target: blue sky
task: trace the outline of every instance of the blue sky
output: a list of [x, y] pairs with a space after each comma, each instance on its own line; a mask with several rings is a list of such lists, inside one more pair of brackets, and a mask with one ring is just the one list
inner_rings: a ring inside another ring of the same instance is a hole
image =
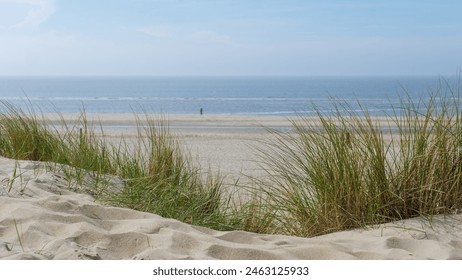
[[331, 76], [370, 75], [454, 75], [462, 66], [462, 1], [393, 0], [362, 1], [256, 0], [39, 0], [0, 0], [0, 75], [154, 75], [158, 76], [263, 75]]

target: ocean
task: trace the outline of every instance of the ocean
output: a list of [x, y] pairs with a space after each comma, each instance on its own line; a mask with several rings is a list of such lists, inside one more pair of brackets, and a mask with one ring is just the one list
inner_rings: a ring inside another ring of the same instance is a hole
[[348, 103], [352, 110], [361, 110], [359, 103], [373, 115], [387, 115], [399, 108], [401, 99], [428, 99], [429, 93], [435, 91], [442, 79], [438, 77], [327, 77], [323, 78], [297, 77], [0, 77], [0, 100], [8, 102], [27, 110], [31, 107], [42, 112], [78, 113], [84, 110], [88, 113], [137, 113], [141, 112], [171, 114], [199, 114], [201, 107], [204, 114], [266, 115], [281, 116], [289, 116], [301, 114], [312, 115], [316, 106], [321, 112], [333, 112], [332, 99]]

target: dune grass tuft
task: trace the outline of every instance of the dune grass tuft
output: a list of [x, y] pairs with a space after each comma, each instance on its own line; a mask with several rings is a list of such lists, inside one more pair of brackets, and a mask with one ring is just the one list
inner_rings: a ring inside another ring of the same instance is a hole
[[[223, 191], [223, 178], [210, 173], [204, 177], [180, 148], [175, 138], [170, 134], [167, 120], [155, 120], [146, 115], [138, 121], [138, 133], [135, 144], [127, 139], [113, 145], [104, 136], [103, 127], [89, 122], [84, 112], [76, 124], [71, 125], [62, 118], [58, 125], [51, 125], [47, 120], [32, 112], [24, 112], [8, 103], [2, 103], [0, 111], [0, 155], [16, 159], [48, 162], [49, 168], [64, 171], [68, 178], [82, 184], [90, 176], [93, 190], [98, 200], [114, 205], [154, 213], [188, 223], [223, 230], [245, 230], [263, 233], [274, 233], [309, 237], [344, 230], [419, 216], [455, 213], [462, 209], [462, 118], [460, 104], [460, 92], [443, 83], [430, 97], [416, 102], [409, 98], [402, 100], [401, 105], [389, 116], [378, 118], [371, 116], [366, 107], [360, 113], [344, 102], [333, 101], [333, 111], [328, 114], [318, 110], [315, 117], [298, 116], [292, 120], [293, 131], [285, 132], [270, 130], [273, 136], [257, 148], [266, 177], [255, 178], [255, 185], [245, 187], [252, 198], [238, 205], [232, 205], [233, 197]], [[120, 189], [109, 188], [111, 176], [119, 178], [123, 183]]]
[[462, 208], [462, 131], [459, 101], [459, 93], [443, 85], [427, 101], [421, 100], [416, 103], [410, 99], [401, 101], [402, 106], [381, 122], [371, 116], [365, 107], [358, 113], [343, 102], [333, 102], [335, 109], [329, 116], [318, 111], [316, 118], [301, 116], [292, 121], [294, 132], [271, 131], [274, 137], [258, 149], [267, 177], [256, 181], [267, 211], [262, 211], [260, 219], [271, 226], [271, 232], [302, 236], [312, 236], [419, 216], [454, 213]]
[[[104, 132], [101, 125], [99, 133], [87, 119], [86, 113], [82, 113], [76, 124], [70, 125], [61, 117], [60, 125], [52, 125], [44, 118], [32, 112], [25, 112], [7, 103], [1, 103], [0, 118], [0, 155], [19, 160], [46, 161], [50, 169], [64, 171], [70, 181], [81, 183], [88, 177], [92, 177], [92, 194], [96, 195], [98, 200], [118, 206], [150, 212], [189, 223], [219, 229], [232, 229], [238, 222], [229, 217], [227, 202], [230, 200], [223, 197], [222, 186], [222, 179], [218, 176], [209, 175], [208, 180], [203, 180], [200, 171], [192, 165], [188, 157], [183, 154], [176, 141], [170, 134], [165, 120], [155, 120], [146, 115], [145, 124], [139, 124], [137, 142], [133, 144], [124, 140], [117, 144], [112, 144], [104, 138]], [[117, 176], [123, 180], [124, 186], [120, 189], [107, 189], [109, 176]]]

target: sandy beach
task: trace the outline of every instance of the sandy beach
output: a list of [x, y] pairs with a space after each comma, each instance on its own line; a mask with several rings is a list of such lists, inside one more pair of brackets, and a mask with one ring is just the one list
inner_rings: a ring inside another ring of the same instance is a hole
[[[291, 118], [274, 116], [215, 115], [149, 115], [154, 119], [158, 120], [163, 119], [168, 124], [170, 131], [179, 142], [185, 154], [190, 155], [194, 163], [206, 172], [209, 168], [213, 172], [220, 172], [230, 184], [238, 179], [243, 180], [246, 175], [257, 176], [263, 175], [258, 162], [259, 158], [256, 153], [255, 147], [261, 145], [262, 141], [267, 140], [271, 135], [266, 128], [285, 130], [289, 130], [291, 126]], [[117, 142], [122, 136], [128, 139], [138, 137], [136, 125], [143, 126], [147, 125], [144, 115], [122, 114], [87, 114], [88, 122], [97, 128], [103, 127], [107, 139]], [[54, 124], [60, 124], [61, 118], [71, 125], [78, 118], [78, 114], [66, 114], [61, 116], [51, 115], [44, 116]]]
[[[121, 208], [106, 206], [99, 203], [85, 191], [88, 187], [85, 183], [78, 185], [68, 182], [63, 174], [45, 169], [45, 163], [0, 158], [0, 258], [5, 259], [158, 259], [462, 259], [462, 215], [438, 216], [431, 218], [416, 218], [356, 230], [334, 233], [313, 238], [305, 238], [258, 234], [239, 231], [223, 232], [186, 224], [152, 214]], [[262, 126], [284, 129], [290, 128], [290, 122], [284, 117], [212, 116], [178, 116], [167, 116], [172, 130], [186, 151], [190, 151], [193, 160], [205, 170], [209, 165], [213, 171], [219, 171], [233, 181], [245, 175], [258, 176], [262, 174], [252, 147], [269, 136]], [[133, 127], [136, 121], [133, 116], [119, 115], [97, 115], [89, 117], [103, 125], [108, 136], [116, 138], [121, 136], [136, 137], [136, 132]], [[111, 182], [116, 186], [122, 183], [116, 178]], [[76, 116], [63, 116], [68, 120]]]
[[[218, 172], [225, 177], [227, 183], [232, 184], [236, 179], [245, 180], [246, 175], [253, 176], [259, 176], [264, 175], [259, 165], [259, 158], [255, 148], [272, 137], [268, 129], [275, 129], [283, 131], [291, 131], [293, 119], [297, 121], [297, 117], [274, 116], [221, 115], [187, 115], [175, 114], [173, 115], [148, 115], [153, 119], [162, 120], [169, 126], [170, 130], [179, 142], [185, 154], [190, 155], [194, 163], [206, 172], [210, 166], [211, 172]], [[117, 142], [122, 136], [128, 139], [138, 137], [136, 126], [138, 125], [142, 127], [146, 125], [145, 115], [123, 114], [87, 114], [86, 117], [89, 123], [98, 131], [99, 127], [103, 127], [107, 139]], [[53, 124], [59, 124], [63, 120], [72, 125], [79, 116], [78, 114], [65, 114], [61, 115], [44, 115]], [[390, 125], [389, 120], [385, 117], [375, 117], [374, 120], [385, 128]]]

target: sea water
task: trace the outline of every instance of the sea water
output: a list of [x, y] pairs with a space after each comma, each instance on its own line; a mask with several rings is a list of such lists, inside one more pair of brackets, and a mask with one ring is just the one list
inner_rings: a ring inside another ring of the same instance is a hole
[[401, 106], [401, 101], [409, 98], [417, 100], [429, 98], [431, 92], [435, 92], [439, 84], [447, 82], [438, 77], [260, 77], [0, 77], [0, 100], [8, 102], [27, 110], [32, 107], [43, 112], [77, 113], [83, 110], [88, 113], [132, 113], [199, 114], [201, 107], [204, 114], [265, 115], [288, 116], [302, 114], [310, 115], [315, 113], [315, 108], [322, 112], [334, 112], [333, 100], [349, 103], [350, 110], [361, 111], [360, 107], [366, 108], [371, 115], [388, 115]]

